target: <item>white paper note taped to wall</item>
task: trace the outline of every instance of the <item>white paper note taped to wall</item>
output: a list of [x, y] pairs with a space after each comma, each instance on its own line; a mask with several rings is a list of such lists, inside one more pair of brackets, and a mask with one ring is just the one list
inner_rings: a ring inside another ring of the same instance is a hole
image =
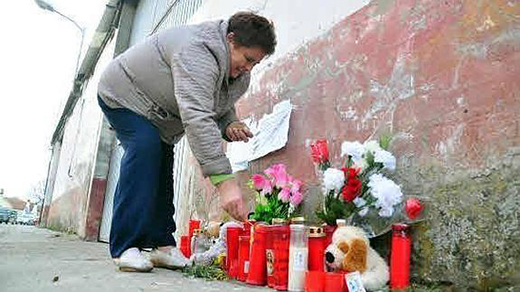
[[288, 137], [290, 117], [292, 109], [292, 105], [288, 99], [275, 105], [272, 113], [263, 116], [257, 124], [249, 119], [244, 121], [249, 127], [255, 136], [247, 143], [241, 142], [233, 142], [228, 144], [227, 156], [230, 160], [234, 172], [247, 169], [249, 162], [264, 156], [271, 152], [280, 149], [286, 145]]

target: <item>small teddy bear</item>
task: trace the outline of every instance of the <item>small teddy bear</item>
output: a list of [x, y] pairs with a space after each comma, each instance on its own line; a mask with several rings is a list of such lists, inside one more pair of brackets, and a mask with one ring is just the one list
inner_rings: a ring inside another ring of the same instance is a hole
[[371, 291], [383, 288], [389, 280], [389, 274], [388, 265], [378, 253], [370, 247], [368, 238], [362, 229], [354, 226], [342, 226], [337, 228], [332, 237], [332, 242], [327, 248], [325, 252], [326, 263], [328, 270], [336, 271], [351, 272], [358, 271], [361, 275], [362, 282], [365, 289]]

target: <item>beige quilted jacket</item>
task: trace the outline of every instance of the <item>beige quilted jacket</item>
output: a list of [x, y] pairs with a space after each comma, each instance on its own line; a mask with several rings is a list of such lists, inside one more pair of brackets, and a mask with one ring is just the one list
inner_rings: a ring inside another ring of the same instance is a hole
[[230, 164], [222, 149], [222, 139], [225, 128], [231, 122], [237, 120], [235, 113], [234, 104], [247, 90], [250, 80], [249, 74], [244, 74], [232, 82], [228, 81], [230, 53], [226, 39], [227, 21], [213, 21], [200, 24], [169, 29], [150, 36], [145, 41], [130, 48], [111, 62], [103, 73], [98, 86], [98, 95], [111, 108], [127, 108], [149, 119], [159, 130], [162, 140], [173, 145], [186, 133], [190, 147], [201, 166], [204, 175], [231, 173]]

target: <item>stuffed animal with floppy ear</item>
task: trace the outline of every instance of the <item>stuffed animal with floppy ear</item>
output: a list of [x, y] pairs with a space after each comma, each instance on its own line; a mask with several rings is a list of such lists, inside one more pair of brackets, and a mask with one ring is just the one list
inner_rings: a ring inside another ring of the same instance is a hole
[[205, 229], [206, 233], [211, 237], [218, 237], [220, 232], [220, 227], [221, 223], [219, 222], [214, 221], [210, 221], [207, 225]]
[[352, 226], [342, 226], [337, 228], [332, 237], [332, 242], [327, 248], [325, 252], [326, 263], [328, 270], [347, 272], [353, 272], [358, 271], [361, 275], [362, 282], [365, 289], [371, 291], [383, 288], [389, 280], [389, 272], [387, 263], [384, 260], [375, 250], [370, 247], [368, 238], [365, 232], [360, 228]]

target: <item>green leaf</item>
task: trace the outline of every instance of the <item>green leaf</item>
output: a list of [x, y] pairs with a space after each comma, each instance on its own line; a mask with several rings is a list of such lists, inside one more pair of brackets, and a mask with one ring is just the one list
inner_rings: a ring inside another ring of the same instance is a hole
[[199, 278], [203, 278], [211, 281], [216, 280], [222, 281], [229, 280], [227, 273], [218, 266], [214, 264], [207, 266], [202, 265], [198, 266], [199, 265], [188, 266], [182, 269], [183, 274], [194, 277]]
[[347, 168], [351, 168], [353, 164], [353, 161], [351, 156], [349, 154], [347, 157], [347, 162], [346, 160], [345, 167]]
[[382, 135], [381, 136], [379, 139], [379, 144], [382, 149], [387, 150], [389, 149], [390, 143], [392, 139], [392, 135], [388, 133], [386, 133]]

